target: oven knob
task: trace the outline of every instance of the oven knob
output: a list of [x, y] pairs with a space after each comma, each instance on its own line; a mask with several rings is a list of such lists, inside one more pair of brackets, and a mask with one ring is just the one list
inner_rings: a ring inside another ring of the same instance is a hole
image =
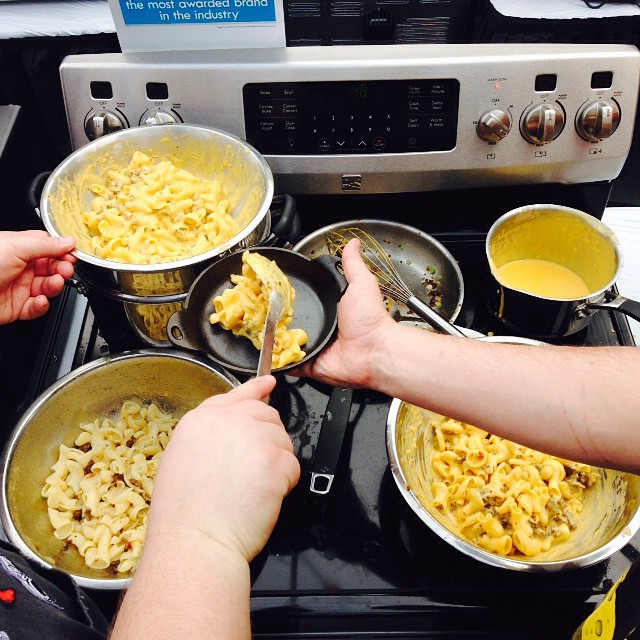
[[149, 113], [141, 119], [141, 125], [175, 124], [177, 120], [175, 116], [165, 111], [155, 111]]
[[108, 134], [124, 129], [125, 125], [121, 118], [110, 112], [101, 112], [90, 116], [85, 123], [85, 133], [90, 141]]
[[558, 104], [540, 103], [530, 108], [524, 115], [522, 119], [521, 131], [524, 138], [529, 142], [533, 144], [545, 144], [550, 142], [557, 138], [563, 130], [565, 121], [564, 109]]
[[620, 108], [616, 101], [599, 100], [585, 105], [579, 113], [576, 122], [576, 128], [579, 135], [587, 141], [598, 141], [610, 137], [616, 130], [618, 126], [620, 118]]
[[506, 112], [500, 109], [492, 109], [481, 116], [476, 128], [478, 136], [483, 140], [490, 142], [496, 142], [505, 138], [508, 134], [512, 124], [510, 115]]

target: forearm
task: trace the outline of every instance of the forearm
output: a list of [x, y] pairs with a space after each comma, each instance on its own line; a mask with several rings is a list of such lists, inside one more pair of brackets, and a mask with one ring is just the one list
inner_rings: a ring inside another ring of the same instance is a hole
[[249, 608], [250, 578], [248, 563], [239, 555], [231, 555], [225, 550], [214, 548], [207, 539], [178, 540], [171, 536], [161, 536], [146, 548], [131, 586], [128, 590], [118, 612], [110, 640], [129, 640], [149, 638], [156, 640], [182, 638], [199, 639], [234, 640], [250, 638], [250, 612]]
[[[440, 335], [397, 325], [389, 332], [380, 350], [373, 358], [371, 386], [390, 395], [464, 421], [520, 443], [567, 458], [617, 468], [629, 468], [628, 450], [640, 451], [640, 395], [637, 390], [640, 379], [640, 352], [633, 348], [523, 346], [482, 342]], [[640, 461], [635, 470], [640, 471]]]

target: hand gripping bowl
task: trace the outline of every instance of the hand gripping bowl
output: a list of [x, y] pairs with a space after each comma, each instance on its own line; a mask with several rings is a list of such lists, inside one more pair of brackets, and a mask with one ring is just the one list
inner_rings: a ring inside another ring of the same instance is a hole
[[65, 550], [65, 541], [56, 539], [47, 514], [47, 502], [40, 494], [52, 464], [57, 460], [60, 443], [71, 445], [80, 430], [79, 425], [113, 413], [128, 399], [157, 402], [164, 411], [170, 411], [174, 417], [180, 417], [208, 397], [228, 391], [239, 384], [235, 378], [212, 363], [193, 355], [166, 349], [147, 349], [126, 352], [91, 362], [73, 371], [58, 381], [33, 402], [12, 432], [3, 451], [1, 465], [0, 519], [8, 540], [25, 555], [46, 567], [54, 567], [67, 573], [81, 586], [96, 589], [123, 589], [130, 583], [131, 574], [115, 574], [105, 570], [94, 570], [87, 567], [73, 546]]
[[[83, 287], [102, 296], [123, 302], [132, 328], [146, 343], [155, 346], [171, 346], [164, 333], [164, 325], [158, 329], [154, 315], [166, 320], [185, 299], [190, 286], [202, 269], [226, 252], [259, 244], [269, 236], [271, 229], [270, 207], [273, 196], [273, 175], [265, 159], [251, 146], [236, 136], [217, 129], [194, 125], [172, 124], [135, 127], [99, 138], [75, 151], [54, 170], [45, 183], [40, 200], [40, 213], [45, 227], [52, 236], [72, 236], [76, 239], [77, 277]], [[96, 182], [101, 183], [111, 169], [126, 167], [135, 151], [140, 151], [156, 160], [166, 160], [202, 179], [220, 181], [225, 198], [230, 202], [229, 212], [240, 223], [241, 231], [222, 244], [201, 254], [176, 260], [152, 264], [129, 264], [97, 256], [91, 247], [89, 230], [81, 219], [80, 212], [90, 210], [95, 195], [89, 188]]]
[[[579, 527], [567, 541], [552, 545], [550, 550], [530, 557], [520, 555], [506, 557], [482, 549], [459, 535], [433, 506], [425, 507], [409, 487], [400, 460], [399, 439], [407, 422], [410, 405], [396, 398], [391, 403], [387, 421], [386, 441], [391, 470], [395, 482], [403, 498], [411, 509], [429, 529], [457, 550], [474, 559], [496, 567], [526, 572], [553, 572], [590, 566], [609, 557], [629, 542], [640, 528], [640, 476], [606, 469], [597, 469], [599, 477], [595, 485], [588, 490], [584, 510], [579, 516]], [[542, 343], [527, 338], [507, 337], [478, 338], [485, 341], [537, 344]]]

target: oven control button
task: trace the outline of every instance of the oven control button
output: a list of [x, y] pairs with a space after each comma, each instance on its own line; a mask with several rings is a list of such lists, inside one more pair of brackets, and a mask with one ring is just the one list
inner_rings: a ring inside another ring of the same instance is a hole
[[490, 142], [496, 142], [505, 138], [508, 134], [511, 128], [512, 122], [509, 113], [500, 109], [492, 109], [481, 116], [478, 122], [476, 129], [478, 136], [483, 140]]
[[165, 111], [152, 111], [154, 112], [149, 112], [143, 115], [141, 119], [140, 124], [144, 126], [164, 124], [173, 124], [177, 122], [177, 118], [172, 114]]
[[579, 135], [584, 139], [588, 141], [598, 141], [610, 137], [616, 130], [619, 124], [620, 118], [620, 108], [616, 101], [599, 100], [587, 103], [579, 112], [576, 122], [576, 128]]
[[110, 112], [106, 111], [90, 115], [85, 122], [85, 132], [89, 140], [93, 140], [114, 132], [124, 129], [125, 125], [122, 119], [118, 116]]
[[565, 116], [564, 111], [561, 105], [557, 103], [541, 103], [531, 107], [523, 116], [521, 124], [521, 132], [525, 140], [533, 144], [545, 144], [551, 142], [557, 138], [563, 130], [565, 122]]

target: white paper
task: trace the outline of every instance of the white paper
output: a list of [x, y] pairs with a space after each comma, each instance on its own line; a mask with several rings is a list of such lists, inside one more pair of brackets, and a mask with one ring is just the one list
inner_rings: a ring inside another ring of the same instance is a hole
[[59, 0], [46, 2], [0, 2], [0, 39], [4, 40], [33, 37], [62, 36], [73, 36], [115, 32], [115, 28], [107, 0]]
[[285, 47], [286, 41], [282, 0], [109, 0], [110, 6], [122, 52], [181, 50], [202, 50], [244, 48], [262, 48]]
[[608, 2], [598, 9], [589, 8], [582, 0], [537, 0], [533, 2], [529, 0], [490, 0], [493, 7], [504, 16], [519, 18], [546, 19], [607, 18], [625, 16], [640, 16], [640, 8], [630, 1]]
[[[621, 246], [623, 257], [623, 266], [619, 277], [616, 283], [619, 293], [630, 300], [640, 301], [640, 207], [610, 207], [605, 209], [602, 221], [610, 227], [617, 237]], [[640, 323], [628, 317], [632, 333], [637, 346], [640, 346]]]

